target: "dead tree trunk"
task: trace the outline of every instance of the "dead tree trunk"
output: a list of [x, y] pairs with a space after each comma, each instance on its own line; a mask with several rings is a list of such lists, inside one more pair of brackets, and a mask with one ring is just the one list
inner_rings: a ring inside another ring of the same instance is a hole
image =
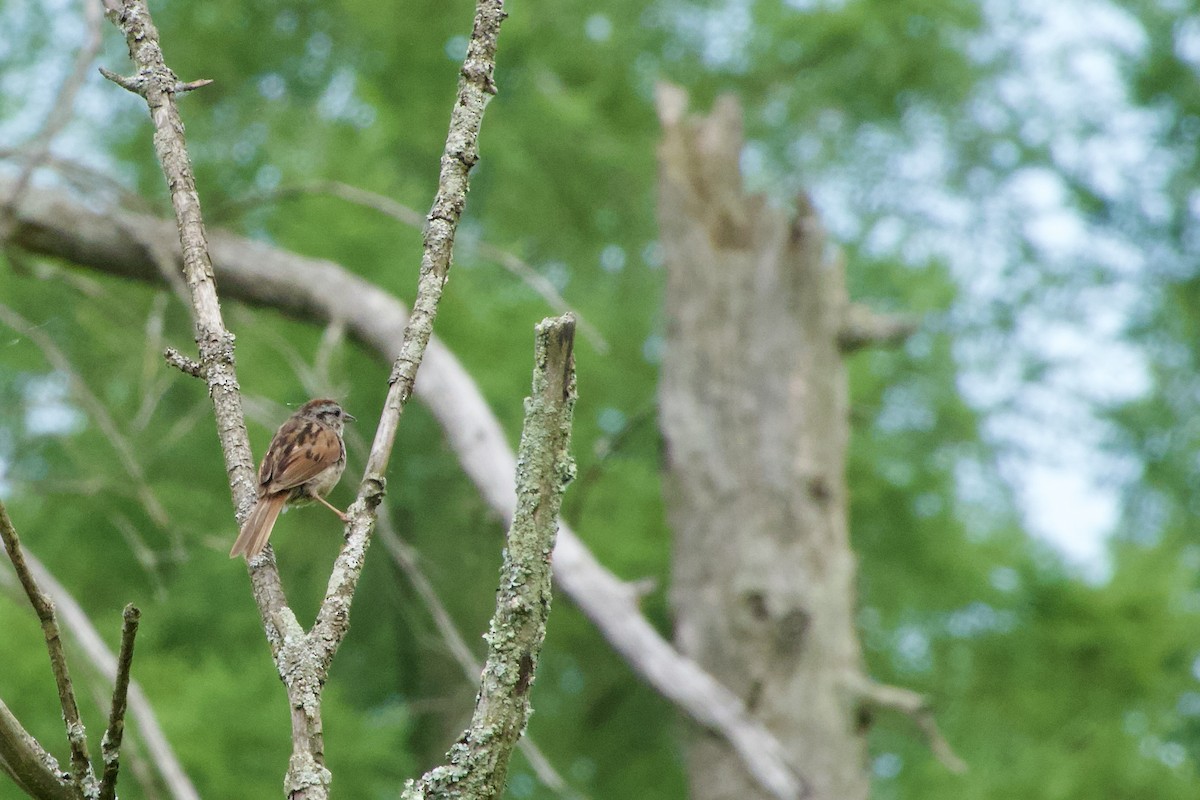
[[[730, 98], [720, 99], [710, 117], [686, 117], [686, 95], [672, 87], [662, 87], [658, 102], [665, 133], [659, 152], [659, 216], [667, 273], [667, 344], [660, 389], [661, 417], [666, 444], [666, 502], [674, 536], [672, 601], [679, 647], [744, 699], [752, 714], [781, 740], [814, 800], [860, 800], [868, 795], [864, 732], [858, 729], [855, 693], [846, 684], [863, 669], [854, 623], [856, 563], [848, 541], [844, 464], [848, 435], [847, 381], [838, 342], [848, 306], [841, 263], [827, 256], [823, 232], [811, 204], [801, 197], [794, 213], [744, 192], [738, 164], [743, 141], [739, 105]], [[745, 800], [765, 797], [721, 739], [699, 733], [688, 749], [692, 800]]]

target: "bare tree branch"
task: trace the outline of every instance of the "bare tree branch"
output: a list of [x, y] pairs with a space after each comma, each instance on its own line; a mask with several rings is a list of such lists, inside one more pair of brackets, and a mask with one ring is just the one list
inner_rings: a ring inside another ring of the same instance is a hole
[[[396, 532], [386, 505], [381, 505], [375, 533], [394, 561], [404, 573], [425, 606], [449, 651], [462, 668], [465, 678], [473, 683], [477, 680], [482, 668], [420, 565], [415, 551]], [[518, 744], [541, 783], [564, 798], [579, 800], [582, 796], [569, 785], [537, 744], [528, 735], [522, 737]]]
[[120, 749], [124, 732], [124, 722], [135, 638], [140, 618], [140, 611], [129, 603], [124, 610], [120, 649], [117, 661], [117, 671], [107, 729], [102, 740], [102, 754], [104, 765], [99, 792], [99, 800], [114, 800], [119, 768]]
[[478, 159], [478, 136], [485, 107], [497, 90], [493, 81], [496, 40], [505, 14], [502, 0], [477, 0], [475, 17], [441, 162], [438, 188], [424, 235], [423, 252], [416, 298], [389, 379], [389, 389], [355, 504], [351, 508], [347, 542], [336, 561], [324, 599], [309, 637], [322, 679], [349, 626], [349, 604], [361, 571], [369, 536], [374, 523], [374, 510], [383, 497], [386, 470], [401, 415], [413, 391], [417, 372], [429, 344], [441, 294], [449, 272], [456, 228], [465, 206], [469, 172]]
[[[107, 10], [109, 18], [125, 35], [131, 59], [139, 71], [136, 81], [127, 81], [146, 100], [155, 129], [154, 146], [171, 194], [183, 259], [183, 270], [191, 296], [202, 370], [210, 390], [236, 508], [245, 514], [256, 500], [253, 459], [245, 429], [235, 370], [233, 337], [225, 327], [220, 310], [194, 176], [183, 136], [183, 126], [173, 97], [179, 82], [165, 64], [157, 33], [144, 0], [127, 0], [119, 12], [111, 4]], [[106, 77], [115, 77], [106, 70]]]
[[4, 505], [0, 501], [0, 536], [22, 586], [41, 623], [57, 687], [70, 749], [73, 777], [77, 786], [84, 791], [96, 791], [96, 782], [88, 753], [85, 729], [80, 716], [64, 653], [53, 602], [39, 587], [26, 562], [18, 535]]
[[[792, 773], [786, 754], [773, 735], [748, 715], [743, 701], [671, 645], [639, 609], [637, 593], [604, 567], [567, 525], [561, 525], [554, 560], [555, 577], [565, 591], [644, 680], [700, 724], [732, 742], [752, 772], [766, 782], [781, 781]], [[344, 321], [351, 336], [386, 359], [394, 358], [408, 315], [400, 300], [330, 261], [305, 257], [217, 229], [211, 238], [224, 294], [311, 322]], [[158, 284], [163, 279], [144, 240], [170, 241], [176, 235], [171, 222], [114, 208], [101, 213], [59, 192], [34, 187], [21, 205], [13, 243], [34, 253], [64, 259], [83, 267]], [[475, 382], [446, 345], [434, 337], [427, 350], [416, 391], [433, 413], [464, 469], [488, 505], [509, 523], [515, 506], [513, 475], [516, 460], [502, 427]], [[141, 236], [129, 235], [128, 228], [139, 229]]]
[[191, 358], [184, 355], [174, 348], [169, 347], [164, 350], [163, 355], [167, 363], [188, 375], [199, 378], [203, 377], [200, 364]]
[[[320, 717], [320, 693], [331, 661], [349, 626], [349, 608], [364, 561], [376, 507], [382, 498], [387, 465], [402, 409], [412, 392], [415, 376], [431, 334], [438, 303], [449, 269], [455, 230], [465, 204], [468, 172], [477, 159], [477, 138], [484, 108], [495, 90], [493, 79], [496, 35], [504, 15], [501, 0], [480, 0], [451, 120], [437, 193], [426, 233], [417, 298], [389, 382], [389, 391], [347, 531], [347, 541], [334, 564], [328, 588], [311, 633], [305, 634], [287, 605], [271, 550], [249, 563], [255, 596], [280, 676], [287, 687], [292, 710], [293, 751], [285, 780], [285, 792], [292, 798], [326, 798], [331, 775], [324, 765], [323, 729]], [[110, 5], [108, 16], [125, 34], [131, 59], [140, 71], [132, 78], [124, 78], [102, 69], [107, 78], [145, 98], [155, 126], [154, 147], [171, 192], [196, 327], [200, 370], [208, 384], [236, 507], [245, 515], [256, 496], [253, 467], [236, 375], [233, 338], [224, 325], [218, 301], [205, 229], [174, 94], [203, 84], [182, 84], [166, 65], [145, 0], [125, 0], [119, 13]]]
[[844, 354], [875, 345], [899, 344], [916, 332], [920, 325], [919, 321], [909, 316], [887, 314], [875, 311], [864, 305], [857, 303], [850, 303], [845, 309], [838, 337], [838, 346]]
[[896, 711], [911, 718], [922, 732], [932, 752], [947, 770], [960, 775], [968, 771], [968, 766], [955, 752], [940, 730], [927, 697], [910, 689], [879, 683], [859, 673], [848, 677], [847, 684], [864, 704], [878, 708]]
[[527, 401], [516, 476], [517, 507], [508, 533], [495, 612], [486, 638], [489, 648], [475, 711], [470, 727], [448, 753], [448, 764], [429, 771], [418, 782], [410, 782], [401, 796], [406, 800], [431, 799], [489, 800], [502, 794], [510, 754], [526, 725], [529, 713], [529, 690], [533, 681], [551, 604], [551, 561], [562, 493], [576, 472], [569, 450], [573, 408], [576, 396], [573, 351], [575, 319], [570, 315], [543, 321], [537, 328], [532, 396]]

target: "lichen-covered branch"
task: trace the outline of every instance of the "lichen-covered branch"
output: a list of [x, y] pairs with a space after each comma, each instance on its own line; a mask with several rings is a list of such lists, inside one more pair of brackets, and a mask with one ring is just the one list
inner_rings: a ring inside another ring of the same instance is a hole
[[517, 507], [507, 537], [496, 607], [487, 636], [488, 652], [471, 726], [448, 753], [448, 763], [425, 774], [419, 781], [408, 783], [402, 796], [405, 800], [489, 800], [502, 794], [509, 758], [527, 723], [530, 710], [529, 697], [551, 603], [551, 563], [562, 493], [576, 472], [569, 448], [574, 403], [576, 398], [573, 347], [575, 321], [572, 314], [542, 321], [537, 327], [532, 396], [526, 400], [526, 412], [517, 461]]
[[102, 756], [104, 764], [99, 794], [100, 800], [114, 800], [119, 767], [119, 758], [124, 729], [124, 723], [135, 639], [140, 619], [140, 610], [128, 603], [123, 612], [123, 624], [120, 647], [117, 662], [117, 671], [107, 729], [102, 740]]
[[174, 98], [179, 82], [165, 62], [158, 35], [144, 0], [125, 0], [119, 13], [112, 7], [105, 9], [109, 18], [125, 35], [131, 59], [138, 70], [136, 77], [119, 84], [141, 95], [147, 103], [154, 127], [154, 148], [170, 191], [183, 257], [183, 272], [191, 296], [201, 372], [209, 387], [235, 505], [244, 514], [256, 500], [255, 469], [245, 425], [235, 367], [233, 337], [223, 323], [194, 176], [183, 133], [183, 125]]
[[[447, 649], [462, 669], [466, 680], [474, 684], [482, 669], [450, 614], [420, 565], [415, 550], [397, 535], [385, 505], [380, 507], [376, 535], [405, 576], [430, 615]], [[546, 788], [564, 798], [575, 798], [579, 797], [532, 738], [527, 735], [520, 739], [518, 745], [531, 769]]]
[[69, 774], [61, 770], [55, 758], [44, 749], [24, 728], [4, 703], [0, 699], [0, 770], [12, 780], [20, 790], [31, 796], [47, 800], [80, 800], [81, 796]]
[[389, 379], [389, 389], [355, 504], [351, 508], [351, 519], [346, 542], [336, 562], [317, 619], [309, 636], [322, 678], [349, 627], [349, 606], [361, 571], [377, 506], [384, 492], [385, 475], [401, 414], [413, 391], [416, 375], [428, 345], [441, 296], [449, 272], [455, 235], [466, 201], [469, 172], [478, 159], [478, 137], [485, 107], [496, 91], [494, 80], [496, 40], [504, 17], [503, 0], [478, 0], [472, 31], [452, 113], [441, 164], [438, 187], [425, 233], [417, 293]]
[[96, 783], [88, 752], [85, 728], [81, 720], [63, 648], [53, 603], [37, 584], [25, 561], [18, 535], [4, 505], [0, 501], [0, 538], [22, 586], [41, 623], [57, 687], [70, 749], [73, 778], [76, 786], [85, 791], [95, 791]]

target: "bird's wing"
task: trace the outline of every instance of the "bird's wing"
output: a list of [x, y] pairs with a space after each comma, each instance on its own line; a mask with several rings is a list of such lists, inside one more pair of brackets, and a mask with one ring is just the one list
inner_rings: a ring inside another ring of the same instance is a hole
[[265, 495], [292, 489], [305, 483], [339, 460], [343, 456], [341, 440], [331, 429], [313, 420], [292, 420], [280, 428], [272, 442], [260, 468], [259, 477], [260, 487]]

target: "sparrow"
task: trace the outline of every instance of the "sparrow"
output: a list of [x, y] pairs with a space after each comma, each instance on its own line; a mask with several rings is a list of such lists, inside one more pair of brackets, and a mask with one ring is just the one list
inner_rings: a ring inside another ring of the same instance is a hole
[[343, 435], [344, 423], [356, 419], [344, 411], [337, 401], [330, 399], [313, 399], [303, 405], [276, 432], [261, 463], [258, 475], [258, 500], [243, 524], [230, 553], [231, 559], [243, 554], [248, 560], [260, 554], [265, 547], [278, 517], [285, 505], [297, 506], [320, 502], [329, 508], [344, 522], [348, 521], [347, 515], [323, 499], [339, 481], [346, 463]]

